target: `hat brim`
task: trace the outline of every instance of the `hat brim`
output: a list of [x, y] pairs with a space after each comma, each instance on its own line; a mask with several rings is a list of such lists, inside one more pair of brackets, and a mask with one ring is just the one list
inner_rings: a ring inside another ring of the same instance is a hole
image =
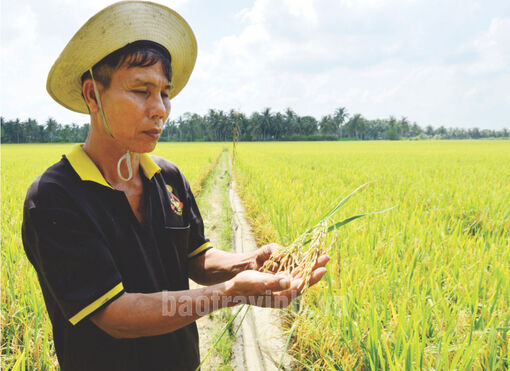
[[142, 40], [148, 40], [158, 43], [167, 49], [171, 55], [172, 75], [172, 81], [173, 87], [170, 92], [170, 98], [174, 97], [181, 91], [188, 81], [195, 64], [197, 53], [197, 43], [192, 30], [185, 20], [176, 12], [164, 6], [150, 2], [134, 1], [127, 1], [114, 4], [102, 10], [87, 21], [76, 33], [66, 46], [50, 70], [47, 81], [47, 91], [58, 103], [71, 110], [82, 113], [89, 113], [82, 95], [82, 75], [106, 56], [132, 42]]

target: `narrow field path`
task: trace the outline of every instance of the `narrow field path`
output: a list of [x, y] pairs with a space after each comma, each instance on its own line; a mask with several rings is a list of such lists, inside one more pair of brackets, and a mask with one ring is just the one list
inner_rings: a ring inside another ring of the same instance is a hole
[[[228, 152], [226, 151], [221, 154], [216, 166], [206, 180], [204, 184], [197, 200], [204, 222], [205, 230], [205, 234], [211, 241], [214, 247], [229, 251], [231, 244], [231, 238], [230, 209], [226, 192], [229, 181], [228, 162]], [[200, 354], [202, 359], [205, 357], [226, 324], [230, 315], [230, 309], [224, 309], [212, 313], [197, 320], [197, 325], [199, 333], [200, 347]], [[231, 346], [230, 338], [226, 334], [217, 348], [219, 351], [215, 349], [201, 367], [202, 370], [230, 370]], [[190, 288], [194, 289], [202, 286], [190, 280]]]
[[[253, 370], [260, 371], [277, 369], [285, 346], [286, 338], [281, 330], [279, 310], [246, 306], [234, 322], [233, 326], [223, 337], [202, 366], [202, 370]], [[206, 235], [215, 247], [226, 251], [239, 252], [251, 251], [257, 248], [247, 220], [242, 202], [235, 189], [235, 183], [232, 179], [232, 175], [229, 155], [227, 151], [221, 154], [216, 166], [207, 179], [197, 200], [203, 217]], [[240, 307], [229, 309], [222, 309], [196, 320], [200, 338], [200, 349], [201, 359], [205, 357], [229, 320], [238, 311]], [[291, 364], [288, 357], [284, 358], [283, 369], [291, 369]], [[190, 289], [202, 287], [190, 280]], [[242, 324], [241, 319], [247, 314]]]

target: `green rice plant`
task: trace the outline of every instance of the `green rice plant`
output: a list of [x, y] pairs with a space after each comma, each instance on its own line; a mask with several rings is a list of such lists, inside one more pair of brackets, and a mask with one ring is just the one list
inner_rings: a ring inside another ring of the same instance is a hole
[[327, 274], [323, 282], [306, 291], [297, 308], [290, 308], [286, 315], [288, 329], [295, 324], [289, 351], [304, 369], [369, 369], [377, 367], [390, 370], [407, 369], [509, 369], [510, 315], [510, 164], [510, 144], [506, 141], [444, 141], [394, 142], [376, 141], [372, 142], [279, 143], [241, 143], [238, 148], [235, 176], [258, 244], [277, 242], [288, 247], [308, 225], [314, 225], [333, 198], [350, 184], [377, 181], [377, 187], [366, 188], [362, 196], [344, 206], [341, 212], [352, 216], [379, 205], [383, 208], [398, 204], [398, 212], [382, 214], [378, 223], [370, 223], [363, 219], [354, 228], [338, 229], [337, 243], [331, 248]]

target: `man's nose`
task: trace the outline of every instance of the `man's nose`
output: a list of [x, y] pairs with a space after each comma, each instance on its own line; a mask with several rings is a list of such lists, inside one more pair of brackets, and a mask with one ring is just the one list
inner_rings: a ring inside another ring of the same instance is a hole
[[166, 119], [167, 114], [167, 106], [165, 105], [164, 98], [159, 94], [155, 94], [151, 97], [150, 102], [150, 117], [153, 118], [157, 118]]

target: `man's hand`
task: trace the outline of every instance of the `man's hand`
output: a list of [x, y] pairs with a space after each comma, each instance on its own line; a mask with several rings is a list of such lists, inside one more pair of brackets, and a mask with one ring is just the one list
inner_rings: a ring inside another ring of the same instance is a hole
[[[295, 277], [294, 274], [291, 278], [291, 284], [289, 288], [285, 290], [278, 292], [273, 293], [273, 296], [278, 297], [283, 297], [294, 298], [302, 294], [306, 283], [304, 279], [300, 277]], [[321, 279], [327, 271], [325, 265], [329, 262], [330, 258], [328, 255], [321, 255], [317, 260], [315, 265], [312, 270], [312, 272], [309, 283], [309, 287], [314, 285], [321, 280]]]
[[[282, 246], [276, 243], [272, 243], [259, 248], [253, 253], [255, 254], [250, 269], [255, 270], [259, 270], [270, 257], [270, 256], [280, 248], [282, 248]], [[268, 270], [271, 272], [276, 272], [278, 269], [278, 264], [277, 262]]]
[[[262, 307], [283, 308], [288, 306], [292, 300], [301, 295], [304, 289], [305, 284], [304, 279], [290, 276], [286, 273], [281, 272], [276, 274], [259, 272], [252, 270], [248, 270], [240, 273], [233, 278], [229, 283], [229, 293], [235, 303], [240, 304], [245, 303]], [[318, 258], [311, 275], [309, 286], [312, 286], [321, 280], [326, 272], [325, 266], [330, 258], [326, 254]]]

